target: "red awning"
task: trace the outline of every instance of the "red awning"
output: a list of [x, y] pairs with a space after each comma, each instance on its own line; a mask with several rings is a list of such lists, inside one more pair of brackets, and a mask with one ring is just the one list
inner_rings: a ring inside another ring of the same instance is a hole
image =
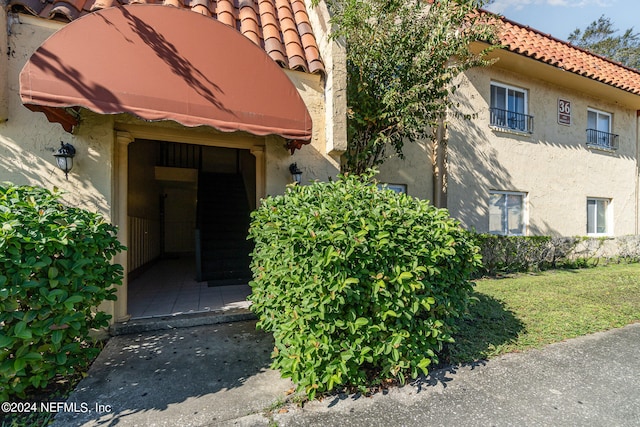
[[69, 133], [77, 122], [68, 108], [83, 107], [102, 114], [130, 113], [147, 120], [172, 120], [190, 127], [206, 125], [225, 132], [244, 131], [257, 135], [275, 134], [291, 140], [308, 143], [311, 138], [312, 122], [307, 109], [296, 88], [283, 71], [265, 52], [234, 29], [201, 14], [169, 6], [144, 4], [110, 8], [89, 14], [72, 22], [51, 36], [35, 51], [20, 73], [20, 96], [24, 105], [34, 111], [43, 111], [50, 121], [61, 123]]

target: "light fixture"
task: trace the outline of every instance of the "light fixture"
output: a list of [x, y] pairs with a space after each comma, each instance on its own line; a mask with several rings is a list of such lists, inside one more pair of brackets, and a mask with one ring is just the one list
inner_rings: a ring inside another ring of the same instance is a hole
[[298, 168], [296, 163], [292, 163], [289, 167], [289, 170], [292, 176], [292, 180], [297, 184], [301, 184], [301, 179], [302, 171]]
[[76, 151], [73, 145], [61, 141], [61, 147], [52, 154], [56, 157], [57, 165], [65, 174], [66, 179], [68, 179], [68, 174], [73, 167], [73, 159], [75, 155]]

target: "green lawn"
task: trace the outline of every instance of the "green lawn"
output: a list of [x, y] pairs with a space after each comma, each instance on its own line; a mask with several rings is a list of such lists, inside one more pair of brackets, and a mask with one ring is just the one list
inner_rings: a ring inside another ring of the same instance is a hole
[[484, 279], [476, 281], [475, 294], [477, 300], [470, 310], [469, 316], [459, 322], [460, 330], [454, 337], [457, 342], [448, 347], [443, 361], [454, 363], [468, 362], [515, 351], [521, 351], [579, 336], [623, 326], [640, 321], [640, 264], [618, 264], [601, 267], [578, 270], [559, 270], [500, 279]]

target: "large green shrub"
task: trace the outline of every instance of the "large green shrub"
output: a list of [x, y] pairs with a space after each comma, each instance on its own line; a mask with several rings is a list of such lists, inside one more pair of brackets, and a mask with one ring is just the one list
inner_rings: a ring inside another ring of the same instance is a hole
[[110, 316], [94, 309], [103, 301], [116, 299], [112, 285], [121, 283], [123, 267], [109, 263], [113, 256], [123, 249], [115, 237], [116, 230], [99, 215], [78, 208], [66, 207], [59, 202], [59, 195], [41, 188], [4, 184], [0, 190], [0, 326], [0, 401], [12, 396], [23, 397], [27, 388], [43, 388], [57, 375], [64, 375], [86, 367], [98, 350], [86, 346], [90, 329], [107, 326]]
[[415, 377], [434, 361], [443, 343], [451, 341], [453, 319], [464, 311], [472, 284], [467, 280], [481, 261], [472, 238], [443, 210], [436, 209], [426, 202], [387, 190], [379, 190], [370, 177], [342, 176], [335, 182], [289, 187], [285, 195], [268, 198], [252, 215], [250, 235], [256, 242], [252, 257], [252, 309], [259, 317], [258, 327], [274, 333], [273, 367], [292, 380], [312, 398], [316, 392], [330, 390], [339, 385], [365, 387], [374, 380], [397, 378], [402, 382], [407, 375]]

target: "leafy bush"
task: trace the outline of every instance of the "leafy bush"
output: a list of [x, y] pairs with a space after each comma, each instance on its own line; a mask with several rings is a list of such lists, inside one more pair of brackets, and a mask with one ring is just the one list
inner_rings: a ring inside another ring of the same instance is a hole
[[59, 201], [59, 194], [40, 188], [6, 184], [0, 188], [0, 297], [0, 400], [5, 400], [10, 396], [24, 397], [28, 387], [43, 388], [57, 375], [65, 375], [86, 367], [98, 350], [84, 345], [88, 338], [90, 329], [107, 326], [110, 316], [94, 309], [104, 300], [115, 300], [115, 289], [110, 285], [121, 284], [123, 267], [109, 263], [113, 256], [124, 248], [115, 237], [116, 229], [97, 214], [77, 208], [63, 206]]
[[[493, 276], [500, 273], [509, 273], [533, 271], [541, 271], [554, 268], [582, 268], [597, 265], [600, 258], [604, 256], [601, 250], [605, 241], [603, 238], [585, 237], [518, 236], [508, 236], [485, 234], [478, 234], [476, 237], [484, 265], [478, 271], [479, 275]], [[624, 259], [632, 259], [633, 250], [624, 253], [624, 247], [617, 248]]]
[[436, 209], [426, 202], [387, 190], [379, 190], [369, 175], [364, 177], [342, 176], [335, 182], [289, 187], [285, 195], [268, 198], [253, 215], [249, 236], [255, 240], [255, 249], [252, 255], [252, 309], [259, 317], [258, 327], [274, 333], [273, 367], [292, 380], [312, 398], [318, 392], [331, 390], [340, 385], [363, 388], [375, 381], [396, 378], [403, 382], [407, 375], [415, 377], [437, 359], [436, 354], [445, 342], [450, 342], [454, 319], [464, 311], [472, 286], [468, 279], [481, 261], [472, 237], [442, 210]]
[[500, 273], [522, 272], [533, 270], [542, 270], [555, 263], [552, 239], [548, 236], [506, 236], [486, 234], [480, 234], [476, 236], [482, 257], [483, 263], [482, 274], [493, 275]]

